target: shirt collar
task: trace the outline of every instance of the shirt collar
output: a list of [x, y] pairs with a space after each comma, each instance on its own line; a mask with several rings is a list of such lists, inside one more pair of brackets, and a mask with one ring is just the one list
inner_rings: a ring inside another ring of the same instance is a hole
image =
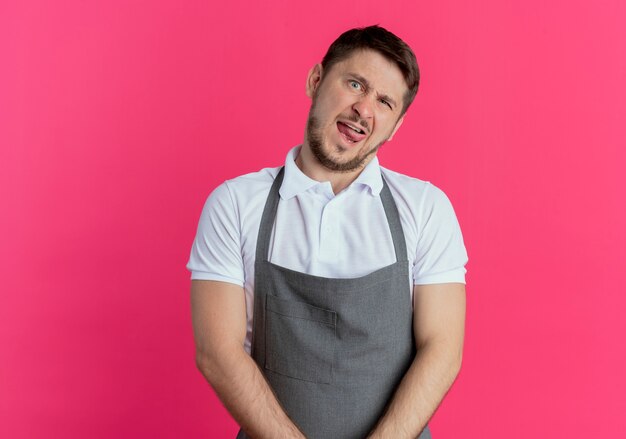
[[[296, 164], [295, 160], [300, 150], [300, 146], [296, 146], [288, 152], [285, 163], [284, 178], [279, 193], [282, 199], [289, 199], [308, 190], [316, 185], [324, 183], [312, 179], [303, 173]], [[376, 155], [367, 165], [351, 185], [357, 185], [368, 186], [371, 196], [376, 196], [380, 194], [383, 184], [379, 162]]]

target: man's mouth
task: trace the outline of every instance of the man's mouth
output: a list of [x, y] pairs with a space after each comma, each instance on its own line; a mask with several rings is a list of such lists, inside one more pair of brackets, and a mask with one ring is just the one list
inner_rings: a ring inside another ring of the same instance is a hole
[[338, 121], [337, 126], [339, 131], [348, 142], [353, 143], [359, 142], [365, 138], [366, 134], [364, 130], [357, 126], [346, 122], [342, 122]]

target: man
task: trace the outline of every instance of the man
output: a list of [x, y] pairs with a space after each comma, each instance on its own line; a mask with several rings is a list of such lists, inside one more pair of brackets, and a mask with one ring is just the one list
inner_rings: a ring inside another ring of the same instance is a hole
[[467, 257], [457, 220], [446, 196], [433, 185], [380, 167], [375, 153], [401, 126], [407, 109], [417, 92], [419, 72], [412, 50], [396, 36], [379, 26], [348, 30], [332, 44], [322, 62], [310, 70], [305, 88], [312, 101], [303, 144], [290, 150], [284, 167], [268, 168], [224, 182], [210, 196], [203, 210], [188, 266], [192, 273], [191, 301], [198, 367], [241, 428], [239, 438], [429, 438], [427, 423], [457, 375], [461, 364], [465, 308], [464, 267]]

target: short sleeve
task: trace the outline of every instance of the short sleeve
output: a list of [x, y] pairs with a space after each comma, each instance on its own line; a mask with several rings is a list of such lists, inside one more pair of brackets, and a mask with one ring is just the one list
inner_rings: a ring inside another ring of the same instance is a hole
[[191, 278], [198, 280], [214, 280], [228, 282], [244, 286], [244, 269], [241, 251], [241, 237], [238, 212], [230, 194], [227, 181], [214, 190], [208, 198], [201, 213], [196, 236], [193, 243], [187, 268], [191, 273]]
[[443, 191], [429, 183], [425, 190], [420, 211], [420, 227], [413, 269], [413, 280], [415, 285], [455, 282], [465, 283], [465, 268], [468, 258], [459, 224], [451, 203]]

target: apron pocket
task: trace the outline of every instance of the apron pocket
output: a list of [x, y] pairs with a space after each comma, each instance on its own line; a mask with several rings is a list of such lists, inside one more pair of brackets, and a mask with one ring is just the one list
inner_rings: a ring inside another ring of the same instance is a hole
[[330, 383], [331, 379], [335, 345], [337, 312], [312, 306], [302, 302], [281, 299], [275, 296], [266, 295], [266, 345], [265, 368], [269, 370], [292, 378], [320, 383]]

